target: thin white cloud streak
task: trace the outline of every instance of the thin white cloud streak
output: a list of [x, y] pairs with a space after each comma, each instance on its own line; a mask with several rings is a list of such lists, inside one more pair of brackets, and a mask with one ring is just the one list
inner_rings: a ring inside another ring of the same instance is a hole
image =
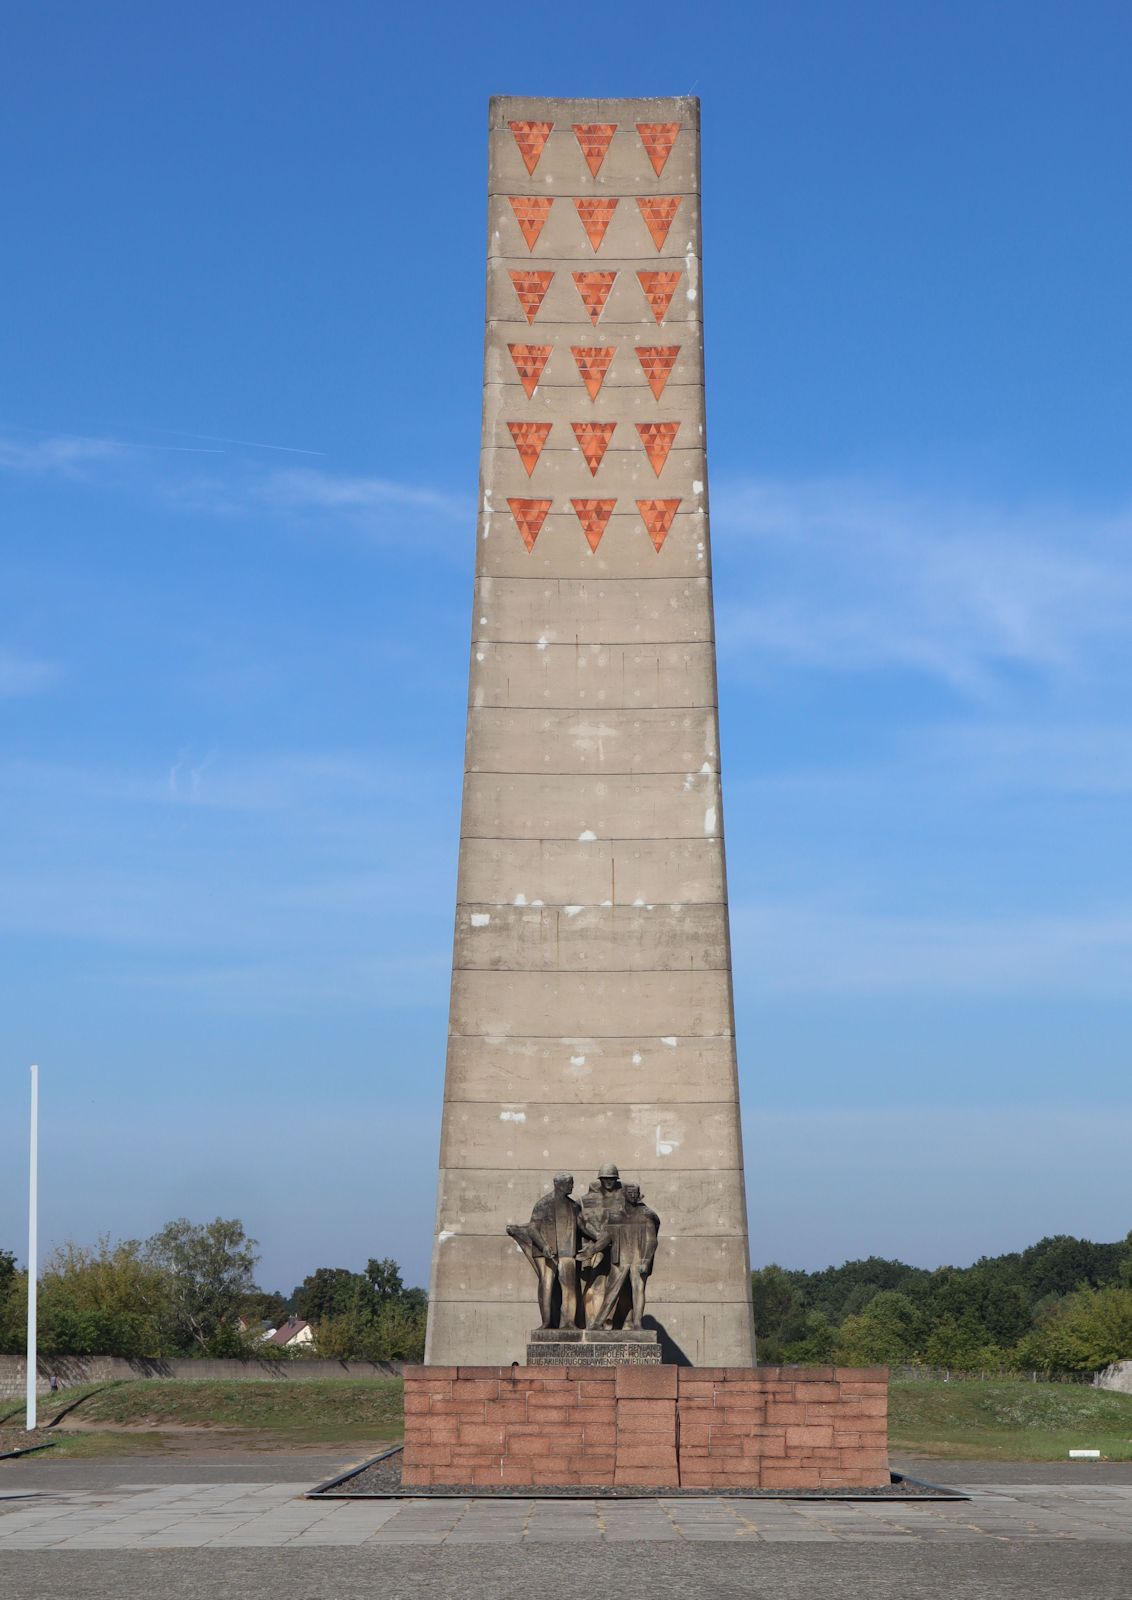
[[1128, 997], [1132, 971], [1132, 904], [1058, 915], [962, 917], [874, 913], [832, 903], [788, 901], [733, 905], [731, 919], [737, 983], [752, 995], [958, 995], [992, 997]]
[[15, 699], [42, 693], [55, 686], [64, 674], [60, 663], [23, 657], [0, 650], [0, 699]]
[[977, 699], [995, 699], [1005, 670], [1022, 668], [1051, 677], [1085, 672], [1098, 648], [1126, 644], [1132, 624], [1132, 572], [1126, 556], [1132, 537], [1132, 514], [1097, 515], [1051, 507], [1003, 511], [973, 503], [917, 500], [850, 483], [774, 483], [739, 481], [725, 484], [712, 498], [717, 548], [726, 542], [729, 589], [717, 596], [721, 652], [732, 661], [846, 672], [908, 670], [927, 675]]
[[113, 439], [61, 435], [28, 441], [0, 435], [0, 471], [61, 476], [74, 479], [82, 478], [91, 467], [120, 461], [128, 455], [130, 446]]
[[380, 477], [340, 475], [309, 469], [296, 469], [271, 474], [254, 486], [253, 493], [263, 502], [294, 510], [342, 510], [354, 512], [378, 512], [399, 508], [430, 511], [451, 519], [463, 519], [471, 514], [472, 504], [470, 497], [452, 495], [432, 488], [403, 483]]

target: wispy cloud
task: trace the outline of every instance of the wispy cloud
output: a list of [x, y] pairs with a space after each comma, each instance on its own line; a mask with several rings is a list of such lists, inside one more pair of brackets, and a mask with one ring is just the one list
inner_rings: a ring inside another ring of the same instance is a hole
[[1132, 571], [1126, 558], [1132, 535], [1132, 511], [1093, 515], [1058, 506], [1008, 510], [959, 500], [917, 498], [850, 482], [783, 483], [739, 481], [724, 485], [712, 498], [716, 540], [730, 583], [718, 596], [721, 647], [733, 660], [837, 671], [910, 671], [927, 675], [975, 698], [994, 698], [1005, 674], [1020, 669], [1049, 676], [1084, 671], [1098, 645], [1127, 641], [1132, 623]]
[[18, 698], [40, 693], [54, 686], [62, 677], [62, 669], [59, 663], [13, 655], [0, 649], [0, 698]]
[[29, 439], [0, 435], [0, 471], [64, 476], [70, 478], [82, 478], [93, 466], [122, 460], [129, 452], [129, 446], [115, 439], [63, 435]]
[[1062, 914], [941, 916], [928, 913], [876, 913], [842, 905], [792, 902], [737, 905], [731, 909], [737, 976], [755, 994], [789, 993], [894, 995], [1127, 996], [1132, 960], [1132, 904]]

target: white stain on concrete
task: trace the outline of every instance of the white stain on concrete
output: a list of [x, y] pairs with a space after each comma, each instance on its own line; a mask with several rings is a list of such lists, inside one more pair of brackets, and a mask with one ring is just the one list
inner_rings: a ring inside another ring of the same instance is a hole
[[547, 649], [548, 641], [544, 634], [537, 640], [536, 648], [540, 651]]
[[437, 1238], [439, 1244], [442, 1244], [455, 1235], [453, 1230], [441, 1230], [438, 1234]]
[[575, 1067], [583, 1067], [586, 1063], [586, 1059], [585, 1055], [570, 1056], [570, 1064]]
[[640, 1052], [634, 1052], [631, 1059], [633, 1065], [638, 1066], [642, 1064], [642, 1056]]
[[702, 480], [694, 480], [692, 485], [693, 493], [697, 495], [702, 494], [704, 486]]
[[675, 1148], [675, 1142], [663, 1140], [661, 1136], [662, 1131], [660, 1125], [657, 1125], [655, 1147], [657, 1156], [668, 1156], [672, 1154]]
[[705, 835], [710, 835], [714, 833], [716, 825], [716, 809], [713, 805], [706, 808], [704, 816], [704, 831]]
[[669, 1047], [674, 1048], [677, 1046], [678, 1040], [676, 1036], [663, 1036], [660, 1042]]
[[702, 774], [709, 774], [712, 772], [712, 768], [709, 762], [705, 760], [700, 770]]
[[516, 895], [513, 903], [517, 907], [525, 907], [527, 903], [526, 895], [521, 892]]
[[587, 829], [581, 832], [578, 837], [578, 842], [595, 842], [597, 837], [596, 833], [591, 830]]
[[579, 914], [584, 908], [580, 905], [568, 905], [563, 907], [564, 914], [571, 918]]
[[480, 912], [478, 913], [472, 913], [470, 917], [470, 923], [473, 928], [482, 928], [490, 924], [491, 918], [490, 913]]
[[483, 662], [485, 658], [485, 654], [481, 651], [477, 651], [475, 654], [475, 658], [477, 662]]
[[526, 1122], [526, 1112], [518, 1110], [503, 1110], [500, 1114], [500, 1120], [506, 1122], [512, 1122], [521, 1124]]

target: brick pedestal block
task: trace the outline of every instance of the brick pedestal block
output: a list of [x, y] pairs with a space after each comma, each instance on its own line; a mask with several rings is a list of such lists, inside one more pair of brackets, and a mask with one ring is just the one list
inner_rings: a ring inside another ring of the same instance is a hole
[[696, 1368], [671, 1366], [596, 1368], [406, 1366], [404, 1486], [628, 1486], [664, 1488], [867, 1488], [887, 1484], [887, 1370], [822, 1367]]

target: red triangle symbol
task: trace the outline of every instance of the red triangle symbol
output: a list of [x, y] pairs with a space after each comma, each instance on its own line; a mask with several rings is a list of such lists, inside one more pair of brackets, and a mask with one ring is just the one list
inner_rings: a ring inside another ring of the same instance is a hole
[[594, 326], [597, 324], [617, 276], [617, 271], [599, 272], [574, 272], [572, 275], [580, 296]]
[[670, 228], [681, 203], [682, 196], [674, 197], [638, 198], [637, 204], [658, 252], [663, 249]]
[[593, 423], [571, 423], [583, 455], [592, 475], [596, 475], [599, 466], [617, 425], [615, 422]]
[[550, 345], [533, 345], [509, 344], [508, 349], [527, 396], [533, 396], [546, 363], [554, 347]]
[[658, 326], [662, 323], [666, 314], [681, 275], [679, 271], [671, 272], [657, 272], [639, 271], [637, 275]]
[[582, 527], [591, 551], [596, 551], [617, 500], [572, 499], [571, 503]]
[[613, 136], [617, 128], [616, 124], [581, 125], [575, 124], [573, 130], [584, 155], [591, 174], [596, 177], [604, 160]]
[[537, 537], [551, 505], [550, 499], [526, 499], [508, 498], [508, 504], [528, 552], [532, 550]]
[[680, 123], [666, 123], [664, 124], [637, 124], [637, 130], [657, 177], [661, 175], [680, 129]]
[[602, 242], [604, 235], [618, 204], [618, 198], [575, 198], [574, 202], [578, 215], [592, 248], [596, 253]]
[[553, 123], [526, 121], [513, 121], [509, 124], [529, 174], [533, 174], [547, 139], [553, 127]]
[[570, 347], [572, 353], [591, 399], [596, 399], [615, 353], [615, 347]]
[[648, 533], [658, 554], [661, 549], [681, 501], [677, 499], [637, 500], [637, 506]]
[[681, 348], [677, 347], [638, 347], [636, 352], [642, 368], [655, 397], [660, 398]]
[[535, 422], [508, 422], [508, 427], [528, 476], [532, 474], [542, 449], [551, 430], [552, 424]]
[[679, 422], [657, 422], [642, 424], [637, 422], [636, 427], [655, 474], [659, 477], [674, 439], [680, 426]]
[[552, 207], [554, 198], [538, 196], [522, 197], [509, 196], [509, 201], [529, 250], [532, 251]]
[[553, 271], [527, 272], [509, 268], [509, 273], [522, 309], [529, 323], [533, 323], [553, 279], [554, 275]]

